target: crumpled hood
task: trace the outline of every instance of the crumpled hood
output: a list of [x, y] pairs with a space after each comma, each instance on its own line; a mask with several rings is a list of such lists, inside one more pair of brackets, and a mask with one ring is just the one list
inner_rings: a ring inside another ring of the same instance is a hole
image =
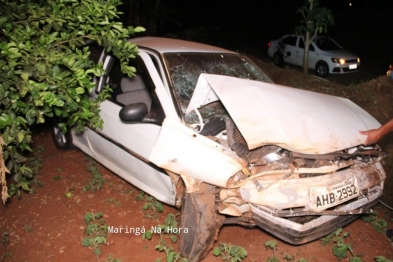
[[366, 130], [380, 127], [380, 123], [363, 109], [347, 99], [318, 93], [279, 85], [219, 75], [201, 74], [188, 108], [187, 112], [220, 99], [246, 141], [249, 149], [254, 149], [264, 145], [276, 145], [295, 152], [310, 154], [323, 154], [353, 147], [361, 144], [365, 141], [366, 136], [359, 134], [359, 130]]

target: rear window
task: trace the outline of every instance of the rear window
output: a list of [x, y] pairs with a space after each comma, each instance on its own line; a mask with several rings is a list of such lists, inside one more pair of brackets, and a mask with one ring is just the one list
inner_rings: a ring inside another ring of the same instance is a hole
[[289, 37], [285, 37], [282, 41], [282, 44], [294, 46], [296, 46], [297, 37], [295, 36], [287, 36]]

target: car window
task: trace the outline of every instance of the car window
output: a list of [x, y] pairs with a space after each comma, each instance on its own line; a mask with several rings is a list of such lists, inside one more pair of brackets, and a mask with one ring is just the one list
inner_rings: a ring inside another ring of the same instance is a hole
[[[205, 73], [229, 76], [266, 82], [272, 82], [266, 74], [250, 60], [247, 57], [235, 54], [203, 53], [166, 53], [164, 55], [169, 73], [175, 96], [179, 106], [184, 114], [188, 106], [196, 86], [199, 77], [201, 73]], [[226, 113], [226, 111], [221, 105], [217, 105], [217, 108], [212, 108], [214, 105], [207, 105], [206, 108], [201, 110], [204, 119]], [[198, 121], [197, 116], [187, 114], [185, 121], [189, 123], [194, 123]]]
[[[304, 49], [305, 45], [303, 40], [301, 37], [299, 41], [299, 48]], [[310, 43], [309, 47], [309, 51], [315, 51], [315, 49], [312, 43]]]
[[96, 64], [98, 63], [103, 52], [104, 48], [104, 47], [96, 45], [90, 45], [89, 48], [90, 52], [90, 56], [89, 56], [92, 61]]
[[317, 38], [317, 40], [315, 42], [319, 49], [327, 51], [332, 50], [337, 50], [342, 49], [338, 44], [331, 39], [327, 37], [320, 37], [322, 38]]
[[112, 57], [113, 62], [108, 72], [105, 82], [111, 88], [111, 96], [109, 100], [122, 106], [135, 103], [142, 103], [146, 104], [149, 114], [149, 122], [161, 124], [165, 117], [161, 105], [155, 92], [155, 88], [154, 84], [142, 59], [139, 56], [131, 61], [129, 65], [135, 67], [137, 71], [135, 76], [131, 77], [121, 72], [121, 68], [119, 59]]
[[282, 41], [282, 44], [287, 45], [296, 46], [297, 37], [295, 36], [287, 36], [289, 37], [285, 37]]

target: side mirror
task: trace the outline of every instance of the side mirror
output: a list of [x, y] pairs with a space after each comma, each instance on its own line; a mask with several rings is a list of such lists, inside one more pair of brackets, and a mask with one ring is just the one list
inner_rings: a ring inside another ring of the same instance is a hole
[[120, 119], [124, 122], [140, 122], [147, 116], [148, 112], [147, 105], [144, 103], [135, 103], [124, 106], [119, 112], [119, 115]]

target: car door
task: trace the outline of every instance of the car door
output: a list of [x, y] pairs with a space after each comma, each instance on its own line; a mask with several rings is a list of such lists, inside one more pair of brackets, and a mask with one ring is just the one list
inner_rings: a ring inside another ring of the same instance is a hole
[[297, 37], [295, 36], [286, 36], [282, 41], [281, 43], [283, 48], [283, 58], [286, 63], [293, 64], [297, 64], [296, 57], [296, 47]]
[[[122, 178], [163, 202], [173, 205], [176, 192], [168, 175], [162, 170], [147, 160], [160, 131], [162, 121], [166, 116], [156, 92], [156, 83], [160, 82], [159, 76], [150, 56], [146, 55], [137, 57], [132, 65], [137, 69], [137, 75], [131, 78], [120, 72], [120, 61], [109, 55], [105, 55], [102, 59], [106, 71], [97, 82], [94, 96], [98, 95], [107, 84], [111, 90], [111, 96], [100, 104], [100, 116], [104, 122], [102, 130], [95, 130], [87, 128], [82, 133], [74, 133], [74, 144], [90, 155]], [[119, 112], [125, 105], [143, 103], [147, 105], [148, 113], [143, 121], [129, 123], [122, 121], [119, 116]], [[151, 74], [155, 78], [153, 82]]]
[[[300, 37], [299, 36], [298, 47], [296, 53], [297, 64], [301, 66], [303, 65], [304, 55], [304, 51], [305, 45], [303, 39]], [[317, 61], [317, 54], [315, 50], [314, 43], [310, 43], [309, 49], [308, 60], [308, 67], [314, 69]]]

